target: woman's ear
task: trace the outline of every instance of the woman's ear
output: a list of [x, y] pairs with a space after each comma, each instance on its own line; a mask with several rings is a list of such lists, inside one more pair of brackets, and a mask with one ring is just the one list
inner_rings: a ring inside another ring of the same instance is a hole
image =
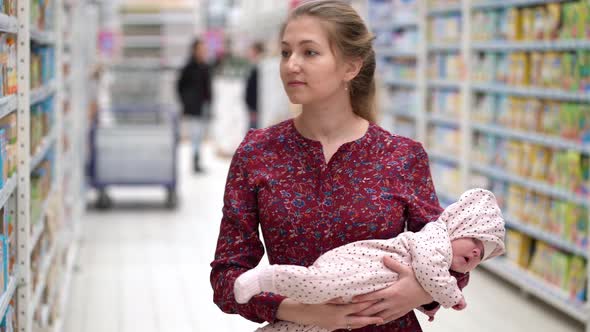
[[345, 81], [349, 82], [353, 80], [358, 74], [362, 68], [363, 64], [363, 60], [359, 58], [355, 58], [346, 62], [346, 66], [345, 77], [344, 76]]

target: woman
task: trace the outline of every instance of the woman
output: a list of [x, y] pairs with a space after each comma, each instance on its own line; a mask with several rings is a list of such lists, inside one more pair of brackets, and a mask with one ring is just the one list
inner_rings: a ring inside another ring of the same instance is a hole
[[234, 301], [233, 286], [236, 278], [259, 263], [265, 251], [257, 230], [260, 225], [270, 263], [309, 266], [323, 253], [333, 248], [359, 240], [392, 238], [406, 229], [417, 232], [428, 222], [436, 220], [442, 211], [436, 197], [430, 174], [427, 155], [420, 144], [409, 139], [388, 133], [374, 123], [375, 72], [375, 56], [372, 46], [373, 38], [356, 12], [342, 1], [307, 1], [291, 13], [281, 33], [282, 60], [280, 66], [281, 78], [291, 103], [302, 104], [302, 113], [295, 118], [266, 129], [251, 130], [234, 155], [228, 175], [220, 233], [211, 275], [215, 303], [226, 313], [236, 313], [256, 322], [281, 320], [333, 330], [343, 328], [364, 331], [421, 331], [420, 326], [412, 310], [433, 300], [416, 281], [412, 271], [384, 257], [384, 264], [401, 275], [399, 282], [383, 290], [357, 297], [351, 304], [336, 300], [323, 304], [302, 304], [276, 294], [266, 293], [256, 296], [243, 306]]
[[203, 171], [199, 163], [200, 155], [200, 147], [206, 127], [207, 121], [207, 108], [211, 103], [212, 99], [211, 86], [211, 79], [209, 67], [206, 62], [206, 57], [207, 51], [204, 44], [197, 38], [192, 45], [189, 59], [183, 68], [177, 83], [177, 90], [182, 104], [186, 122], [191, 132], [191, 139], [193, 147], [193, 165], [195, 173]]

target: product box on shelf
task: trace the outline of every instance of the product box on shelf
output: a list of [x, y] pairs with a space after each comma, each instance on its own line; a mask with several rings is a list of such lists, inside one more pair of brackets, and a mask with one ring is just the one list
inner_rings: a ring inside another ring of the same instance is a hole
[[532, 245], [532, 239], [528, 236], [519, 232], [515, 231], [509, 228], [506, 232], [506, 255], [509, 260], [513, 262], [517, 265], [521, 267], [526, 269], [528, 267]]
[[587, 297], [587, 274], [586, 261], [581, 257], [577, 256], [573, 256], [571, 259], [568, 273], [566, 283], [566, 289], [571, 299], [579, 301], [585, 301]]

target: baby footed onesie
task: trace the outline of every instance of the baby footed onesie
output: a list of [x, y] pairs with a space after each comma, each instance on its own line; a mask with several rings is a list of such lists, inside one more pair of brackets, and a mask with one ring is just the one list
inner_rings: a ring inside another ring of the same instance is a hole
[[[484, 260], [500, 255], [504, 252], [504, 222], [500, 210], [492, 193], [482, 189], [473, 189], [464, 193], [459, 200], [448, 207], [437, 220], [426, 224], [420, 232], [405, 232], [392, 239], [358, 241], [331, 250], [323, 254], [309, 267], [286, 265], [259, 266], [245, 273], [235, 281], [234, 292], [238, 303], [247, 303], [252, 296], [262, 292], [273, 292], [303, 303], [321, 303], [340, 297], [349, 302], [353, 296], [369, 293], [388, 287], [398, 280], [398, 275], [386, 267], [382, 261], [386, 255], [405, 265], [411, 266], [418, 281], [434, 300], [446, 308], [456, 305], [463, 297], [456, 280], [449, 272], [453, 256], [451, 241], [461, 238], [473, 238], [481, 240], [484, 245]], [[278, 331], [304, 331], [325, 332], [326, 330], [313, 326], [303, 326], [289, 322], [280, 321], [258, 329], [263, 332]]]

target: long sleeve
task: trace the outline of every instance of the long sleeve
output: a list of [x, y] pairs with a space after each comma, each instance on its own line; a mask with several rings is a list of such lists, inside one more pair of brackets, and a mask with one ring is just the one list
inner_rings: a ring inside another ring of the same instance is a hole
[[450, 241], [446, 227], [439, 221], [428, 224], [421, 232], [413, 233], [408, 242], [412, 261], [412, 266], [417, 280], [428, 293], [432, 296], [434, 300], [446, 308], [451, 307], [459, 302], [463, 296], [455, 278], [450, 274], [449, 269], [451, 264], [452, 254], [450, 247]]
[[436, 220], [440, 215], [443, 210], [440, 206], [434, 187], [429, 166], [429, 161], [426, 153], [421, 144], [416, 142], [409, 150], [407, 164], [409, 169], [406, 181], [407, 209], [406, 213], [407, 217], [407, 227], [409, 231], [416, 232], [420, 230], [429, 222]]
[[255, 296], [248, 304], [240, 305], [235, 300], [233, 290], [234, 283], [238, 276], [257, 265], [263, 257], [264, 249], [258, 233], [259, 222], [258, 217], [257, 194], [256, 189], [249, 183], [247, 170], [244, 165], [248, 159], [243, 142], [232, 159], [225, 189], [223, 213], [218, 241], [214, 260], [211, 264], [212, 269], [210, 278], [214, 293], [214, 301], [223, 312], [237, 314], [256, 322], [270, 321], [274, 322], [278, 307], [284, 297], [268, 293]]
[[187, 68], [185, 65], [181, 71], [178, 79], [176, 85], [176, 91], [181, 101], [183, 101], [184, 95], [183, 95], [186, 88], [188, 71], [187, 73]]
[[255, 67], [253, 67], [250, 72], [246, 82], [245, 100], [247, 105], [250, 112], [256, 112], [258, 107], [257, 106], [257, 96], [258, 74], [258, 69]]
[[205, 82], [204, 87], [204, 100], [209, 103], [212, 103], [213, 96], [212, 91], [212, 85], [211, 68], [207, 65], [205, 65], [204, 70], [204, 78]]

